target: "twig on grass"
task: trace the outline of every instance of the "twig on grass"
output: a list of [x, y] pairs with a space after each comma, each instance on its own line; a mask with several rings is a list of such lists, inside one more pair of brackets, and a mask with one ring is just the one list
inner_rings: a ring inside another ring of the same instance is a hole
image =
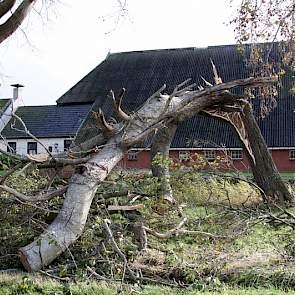
[[109, 241], [114, 252], [115, 251], [123, 261], [124, 263], [124, 267], [126, 267], [126, 269], [131, 278], [131, 279], [136, 281], [138, 278], [134, 272], [130, 269], [126, 256], [124, 254], [120, 249], [117, 244], [115, 240], [112, 232], [109, 226], [109, 225], [111, 222], [110, 220], [106, 219], [105, 218], [103, 225], [103, 226], [105, 230]]
[[151, 234], [157, 237], [162, 239], [166, 239], [170, 238], [174, 236], [185, 235], [203, 235], [214, 238], [231, 238], [227, 236], [215, 235], [214, 234], [202, 231], [190, 230], [184, 229], [182, 228], [185, 224], [187, 220], [187, 218], [184, 218], [176, 227], [164, 233], [160, 233], [156, 231], [145, 226], [143, 226], [143, 228], [146, 232]]

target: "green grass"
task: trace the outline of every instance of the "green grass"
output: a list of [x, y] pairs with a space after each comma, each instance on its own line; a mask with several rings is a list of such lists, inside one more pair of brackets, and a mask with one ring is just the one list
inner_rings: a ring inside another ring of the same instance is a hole
[[[277, 226], [262, 217], [268, 214], [268, 210], [261, 202], [261, 198], [255, 189], [245, 182], [233, 183], [226, 179], [216, 178], [204, 179], [199, 173], [185, 173], [173, 175], [171, 181], [175, 196], [182, 207], [182, 217], [176, 206], [157, 198], [159, 185], [157, 179], [142, 175], [123, 177], [119, 175], [112, 175], [110, 179], [116, 182], [116, 189], [127, 187], [149, 197], [138, 199], [135, 204], [141, 203], [145, 206], [137, 214], [126, 213], [108, 214], [105, 209], [108, 204], [125, 204], [130, 200], [126, 197], [108, 200], [106, 205], [93, 201], [86, 227], [80, 239], [70, 247], [71, 254], [68, 250], [50, 265], [49, 272], [64, 279], [69, 278], [69, 283], [62, 283], [43, 276], [27, 276], [23, 273], [15, 275], [0, 274], [0, 294], [153, 294], [173, 294], [177, 295], [194, 294], [294, 294], [295, 280], [295, 232], [290, 226], [284, 225]], [[42, 233], [45, 223], [50, 224], [56, 215], [18, 203], [2, 192], [0, 206], [0, 269], [22, 268], [17, 255], [18, 248], [27, 244]], [[106, 244], [104, 249], [98, 247], [105, 238], [101, 225], [104, 218], [112, 219], [113, 231], [120, 248], [128, 260], [130, 266], [140, 270], [145, 277], [160, 278], [166, 282], [178, 282], [187, 288], [171, 288], [158, 285], [126, 284], [99, 282], [87, 271], [87, 265], [105, 277], [121, 281], [124, 271], [122, 260], [114, 252], [110, 246]], [[148, 234], [148, 251], [139, 251], [130, 226], [133, 222], [141, 222], [148, 227], [162, 233], [174, 228], [182, 220], [184, 215], [187, 219], [184, 229], [200, 232], [196, 234], [174, 236], [168, 239], [160, 239]], [[44, 179], [37, 173], [31, 177], [25, 176], [10, 177], [9, 185], [23, 192], [30, 192], [45, 184]], [[57, 210], [62, 202], [62, 198], [58, 198], [38, 205]], [[113, 190], [112, 186], [105, 184], [98, 191]], [[290, 213], [295, 214], [295, 208], [289, 208]], [[73, 258], [77, 266], [73, 267]]]
[[288, 289], [284, 290], [272, 287], [271, 286], [267, 288], [261, 287], [259, 288], [249, 287], [218, 285], [209, 287], [201, 284], [193, 284], [186, 289], [180, 288], [174, 288], [156, 285], [121, 284], [98, 282], [94, 280], [87, 280], [66, 284], [44, 277], [37, 275], [34, 276], [21, 274], [0, 274], [0, 295], [37, 295], [41, 294], [68, 295], [118, 295], [116, 294], [129, 295], [133, 294], [142, 295], [204, 295], [215, 294], [238, 295], [268, 295], [291, 294], [295, 294], [294, 290]]

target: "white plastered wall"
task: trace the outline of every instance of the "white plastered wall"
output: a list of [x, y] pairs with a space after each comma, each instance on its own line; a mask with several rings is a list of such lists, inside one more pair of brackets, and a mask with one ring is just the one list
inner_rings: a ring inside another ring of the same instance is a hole
[[[7, 150], [7, 142], [16, 142], [16, 153], [22, 155], [26, 155], [27, 153], [27, 143], [30, 142], [36, 142], [32, 139], [6, 139], [6, 143], [5, 144], [4, 140], [0, 140], [0, 148], [5, 151]], [[46, 146], [46, 148], [52, 147], [52, 153], [56, 153], [63, 152], [64, 150], [64, 140], [68, 139], [72, 139], [70, 138], [41, 138], [43, 139], [38, 139], [40, 142]], [[38, 154], [42, 153], [46, 153], [46, 152], [42, 146], [38, 142], [37, 144], [37, 152]]]

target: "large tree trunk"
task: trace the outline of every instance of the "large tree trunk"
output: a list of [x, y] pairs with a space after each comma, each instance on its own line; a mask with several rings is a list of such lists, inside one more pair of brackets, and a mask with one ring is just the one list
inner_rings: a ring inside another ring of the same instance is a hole
[[163, 198], [171, 202], [175, 202], [172, 189], [170, 183], [169, 160], [169, 152], [170, 146], [175, 134], [177, 128], [176, 124], [171, 123], [159, 130], [153, 138], [153, 142], [151, 148], [151, 155], [152, 163], [151, 167], [153, 176], [158, 177], [161, 184], [161, 194]]
[[105, 179], [108, 174], [121, 159], [123, 155], [123, 149], [115, 145], [106, 147], [85, 164], [85, 171], [81, 174], [76, 174], [72, 176], [62, 209], [54, 221], [42, 235], [35, 241], [19, 250], [21, 260], [25, 268], [29, 271], [36, 271], [49, 264], [59, 255], [63, 252], [81, 235], [88, 216], [89, 209], [97, 188], [97, 184]]
[[252, 155], [245, 149], [251, 168], [256, 184], [261, 188], [270, 202], [280, 203], [284, 205], [288, 205], [294, 201], [294, 199], [292, 195], [283, 181], [269, 152], [266, 144], [255, 118], [250, 104], [246, 103], [243, 109], [241, 117], [244, 123], [245, 128], [248, 140], [252, 151]]

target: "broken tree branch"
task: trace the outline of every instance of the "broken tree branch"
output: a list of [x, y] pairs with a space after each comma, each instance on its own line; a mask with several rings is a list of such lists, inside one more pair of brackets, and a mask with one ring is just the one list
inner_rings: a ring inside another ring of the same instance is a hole
[[52, 154], [44, 144], [35, 136], [30, 132], [26, 126], [26, 125], [22, 119], [17, 115], [13, 113], [12, 112], [12, 117], [13, 117], [19, 121], [23, 128], [23, 130], [21, 129], [19, 129], [14, 126], [16, 124], [11, 124], [11, 129], [13, 129], [20, 132], [25, 134], [29, 136], [43, 147], [47, 154], [53, 159], [54, 159], [54, 156]]
[[229, 238], [229, 237], [217, 235], [210, 233], [202, 231], [188, 230], [182, 228], [185, 224], [187, 220], [185, 217], [176, 227], [164, 233], [160, 233], [156, 231], [145, 226], [143, 226], [143, 229], [148, 233], [161, 239], [167, 239], [175, 236], [176, 237], [182, 235], [202, 235], [214, 238]]
[[0, 185], [4, 183], [6, 179], [20, 168], [23, 167], [24, 163], [20, 162], [18, 163], [13, 167], [7, 171], [4, 175], [0, 177]]
[[111, 224], [110, 220], [105, 219], [103, 225], [103, 226], [105, 230], [109, 241], [112, 247], [113, 251], [115, 251], [123, 261], [125, 266], [128, 273], [132, 279], [132, 280], [136, 280], [138, 279], [136, 275], [130, 268], [126, 257], [122, 251], [120, 249], [117, 244], [115, 240], [112, 232], [109, 226], [110, 222]]
[[113, 136], [115, 132], [115, 128], [108, 123], [107, 122], [103, 113], [100, 107], [98, 113], [97, 112], [93, 112], [95, 118], [99, 128], [101, 129], [103, 134], [107, 137]]
[[50, 192], [43, 194], [32, 196], [28, 196], [21, 193], [5, 185], [0, 185], [0, 189], [1, 189], [11, 194], [21, 201], [30, 202], [35, 202], [49, 200], [53, 198], [61, 195], [65, 193], [66, 192], [68, 187], [66, 186], [62, 187]]
[[123, 87], [122, 90], [120, 94], [116, 97], [112, 89], [110, 92], [110, 95], [112, 99], [113, 107], [113, 108], [115, 112], [118, 116], [118, 117], [124, 121], [128, 121], [132, 118], [124, 112], [121, 108], [122, 100], [124, 95], [126, 91], [125, 87], [124, 89]]
[[145, 206], [142, 204], [138, 204], [136, 205], [109, 205], [107, 208], [108, 211], [132, 211], [140, 209], [141, 209]]
[[184, 226], [187, 221], [187, 218], [184, 218], [176, 227], [164, 233], [159, 233], [154, 230], [147, 227], [143, 226], [143, 228], [146, 232], [151, 234], [157, 237], [162, 239], [166, 239], [171, 237], [173, 236], [177, 236], [180, 229]]

